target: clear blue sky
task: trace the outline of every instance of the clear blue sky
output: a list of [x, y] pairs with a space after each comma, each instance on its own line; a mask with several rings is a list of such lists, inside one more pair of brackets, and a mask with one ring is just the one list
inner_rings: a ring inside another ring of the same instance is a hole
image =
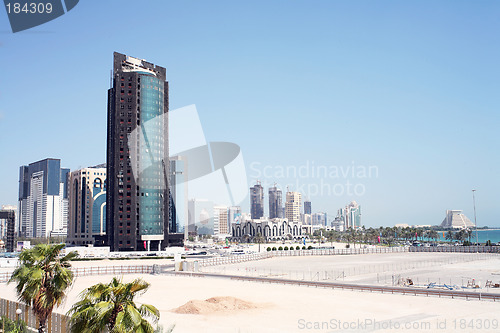
[[[5, 10], [0, 11], [0, 204], [17, 204], [18, 167], [47, 157], [61, 158], [63, 167], [74, 169], [104, 162], [106, 143], [106, 100], [113, 50], [132, 55], [166, 67], [170, 88], [170, 109], [196, 104], [208, 141], [227, 141], [239, 144], [246, 162], [250, 185], [266, 165], [272, 170], [310, 165], [331, 167], [376, 166], [378, 174], [371, 177], [302, 177], [299, 184], [326, 184], [324, 188], [346, 183], [359, 184], [364, 191], [362, 195], [309, 195], [314, 211], [327, 211], [331, 218], [338, 208], [355, 199], [362, 207], [362, 223], [368, 226], [407, 224], [439, 224], [444, 217], [446, 209], [461, 209], [473, 219], [471, 188], [476, 188], [478, 225], [500, 226], [498, 214], [500, 198], [500, 112], [500, 1], [133, 1], [109, 1], [81, 1], [72, 11], [53, 21], [25, 32], [11, 34]], [[266, 183], [278, 182], [283, 188], [288, 184], [294, 189], [298, 185], [293, 177], [258, 177]]]

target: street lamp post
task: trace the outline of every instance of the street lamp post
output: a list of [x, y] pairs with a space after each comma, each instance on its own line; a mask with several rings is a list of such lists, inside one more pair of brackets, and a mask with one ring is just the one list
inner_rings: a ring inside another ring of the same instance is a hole
[[20, 322], [19, 317], [22, 313], [22, 310], [19, 308], [17, 308], [16, 311], [16, 324], [19, 330], [20, 330], [21, 326]]
[[476, 241], [478, 245], [479, 243], [477, 227], [476, 213], [475, 200], [475, 189], [472, 189], [473, 199], [474, 215], [475, 228], [476, 234]]

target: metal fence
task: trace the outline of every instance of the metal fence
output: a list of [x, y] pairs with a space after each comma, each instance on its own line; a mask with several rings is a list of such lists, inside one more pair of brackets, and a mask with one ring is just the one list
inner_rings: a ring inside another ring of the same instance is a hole
[[[29, 306], [25, 304], [14, 301], [4, 299], [0, 299], [0, 314], [12, 320], [16, 320], [19, 319], [25, 321], [27, 325], [30, 330], [34, 331], [38, 331], [38, 322], [33, 312]], [[52, 313], [48, 320], [46, 328], [46, 333], [66, 333], [67, 329], [68, 317], [65, 315], [57, 313]], [[21, 308], [22, 312], [20, 315], [17, 315], [16, 310]]]
[[[135, 274], [152, 274], [154, 265], [136, 265], [138, 266], [131, 265], [127, 266], [105, 266], [87, 267], [71, 268], [71, 271], [74, 273], [74, 277], [88, 276], [95, 275], [112, 275]], [[0, 283], [8, 282], [11, 276], [12, 272], [0, 272]]]
[[480, 292], [457, 291], [451, 290], [442, 290], [428, 289], [384, 286], [364, 285], [352, 283], [332, 282], [306, 281], [286, 279], [279, 279], [263, 277], [255, 277], [239, 276], [212, 274], [207, 273], [187, 272], [169, 272], [169, 274], [181, 276], [200, 277], [214, 277], [245, 281], [267, 283], [284, 284], [322, 288], [326, 288], [346, 290], [375, 292], [406, 295], [443, 297], [454, 298], [469, 300], [481, 300], [500, 301], [500, 294]]
[[263, 252], [261, 253], [249, 254], [245, 254], [233, 255], [225, 257], [216, 257], [204, 259], [198, 261], [200, 267], [204, 267], [222, 265], [232, 264], [250, 261], [255, 261], [273, 257], [273, 254], [270, 252]]
[[500, 253], [500, 246], [447, 246], [427, 247], [423, 247], [409, 247], [409, 252], [443, 252], [464, 253]]
[[199, 260], [199, 266], [202, 267], [231, 264], [265, 259], [273, 257], [296, 256], [346, 255], [369, 254], [396, 253], [419, 252], [441, 252], [464, 253], [500, 253], [500, 247], [474, 246], [449, 246], [445, 247], [381, 247], [359, 248], [329, 249], [294, 250], [280, 250], [270, 251], [252, 254], [248, 254], [234, 255], [226, 257], [217, 257]]
[[337, 249], [322, 249], [300, 250], [282, 250], [272, 251], [250, 254], [241, 254], [224, 257], [216, 257], [199, 260], [199, 266], [203, 267], [232, 264], [250, 261], [260, 260], [274, 257], [295, 256], [310, 256], [333, 255], [348, 255], [359, 254], [382, 253], [399, 253], [408, 252], [408, 248], [402, 247], [395, 248], [383, 247], [377, 248], [359, 248]]
[[114, 266], [92, 267], [84, 267], [74, 268], [70, 269], [73, 271], [75, 277], [87, 276], [92, 275], [112, 275], [135, 274], [149, 274], [153, 273], [153, 265], [142, 265], [134, 266]]
[[8, 282], [9, 278], [10, 279], [12, 272], [1, 272], [0, 275], [0, 283], [3, 283]]
[[[387, 283], [392, 281], [392, 276], [401, 272], [412, 270], [434, 267], [450, 264], [462, 263], [497, 258], [496, 255], [485, 253], [473, 253], [465, 255], [460, 254], [434, 258], [426, 258], [425, 260], [409, 261], [404, 261], [388, 263], [380, 263], [369, 265], [346, 266], [336, 269], [312, 270], [306, 267], [300, 270], [283, 269], [272, 267], [257, 267], [250, 265], [225, 266], [224, 262], [217, 265], [204, 265], [201, 271], [209, 273], [229, 274], [258, 277], [264, 277], [283, 278], [312, 281], [333, 280], [344, 280], [350, 277], [362, 275], [385, 273], [391, 274], [376, 275], [377, 282]], [[229, 262], [232, 263], [242, 263], [240, 262]]]
[[409, 251], [407, 247], [372, 247], [368, 248], [355, 248], [333, 249], [322, 249], [300, 250], [291, 250], [267, 251], [274, 256], [308, 256], [331, 255], [350, 255], [363, 254], [386, 253], [404, 253]]

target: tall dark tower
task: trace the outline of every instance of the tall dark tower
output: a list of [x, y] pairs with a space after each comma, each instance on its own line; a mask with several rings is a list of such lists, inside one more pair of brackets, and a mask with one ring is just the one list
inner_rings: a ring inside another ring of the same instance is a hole
[[127, 251], [158, 250], [167, 246], [168, 234], [169, 206], [168, 177], [169, 173], [168, 152], [168, 83], [166, 79], [166, 69], [143, 60], [114, 52], [112, 86], [108, 91], [107, 167], [107, 239], [112, 251]]
[[250, 188], [251, 211], [251, 218], [254, 219], [260, 219], [264, 214], [264, 193], [263, 188], [260, 183], [261, 182], [257, 181], [257, 184]]
[[277, 218], [281, 218], [282, 216], [282, 191], [278, 188], [276, 186], [269, 188], [269, 218], [272, 219]]
[[304, 201], [304, 214], [310, 214], [308, 215], [312, 214], [311, 211], [312, 213], [311, 206], [311, 201]]

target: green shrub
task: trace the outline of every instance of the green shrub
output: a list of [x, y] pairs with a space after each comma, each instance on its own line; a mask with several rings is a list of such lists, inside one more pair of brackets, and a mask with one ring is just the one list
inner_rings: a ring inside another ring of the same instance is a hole
[[297, 250], [300, 250], [300, 247], [298, 246], [297, 245], [295, 249]]
[[302, 250], [306, 250], [306, 247], [304, 246], [302, 246]]
[[5, 331], [6, 332], [19, 333], [23, 333], [28, 332], [27, 326], [25, 322], [23, 320], [15, 321], [8, 318], [4, 316], [2, 316], [0, 320], [0, 327], [3, 327]]
[[310, 244], [307, 249], [310, 250], [314, 249], [313, 248]]
[[271, 251], [271, 247], [267, 247], [267, 250], [268, 252]]
[[272, 247], [272, 251], [276, 251], [278, 249], [276, 247]]
[[288, 246], [286, 246], [285, 245], [284, 250], [288, 250]]
[[281, 247], [280, 245], [278, 248], [279, 251], [282, 251], [283, 249], [282, 245]]

